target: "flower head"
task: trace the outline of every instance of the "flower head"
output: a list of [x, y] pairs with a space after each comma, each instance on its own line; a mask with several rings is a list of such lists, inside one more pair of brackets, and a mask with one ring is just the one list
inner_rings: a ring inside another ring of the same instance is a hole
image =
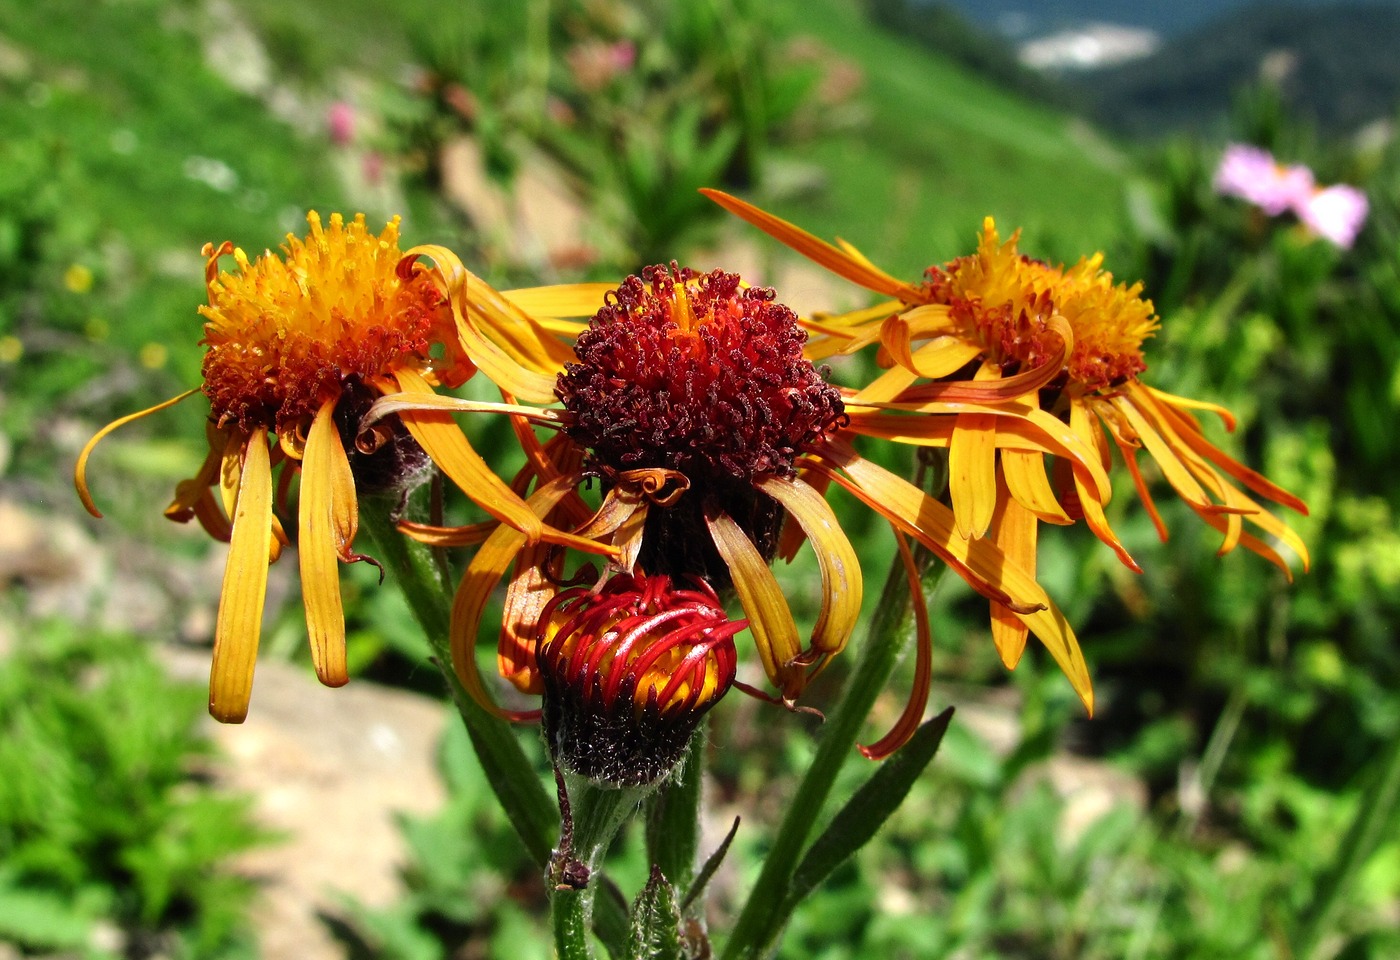
[[1277, 162], [1271, 153], [1261, 148], [1245, 144], [1231, 144], [1224, 152], [1214, 178], [1214, 188], [1219, 194], [1242, 198], [1258, 207], [1270, 216], [1276, 216], [1292, 209], [1296, 210], [1314, 191], [1314, 178], [1310, 169], [1302, 165], [1283, 165]]
[[[930, 548], [976, 588], [1041, 637], [1089, 704], [1089, 678], [1072, 631], [1038, 584], [991, 541], [959, 539], [952, 511], [920, 489], [858, 454], [847, 439], [860, 431], [844, 410], [860, 393], [828, 385], [795, 315], [767, 290], [748, 288], [732, 273], [697, 274], [674, 266], [652, 268], [607, 292], [586, 328], [576, 329], [573, 359], [560, 365], [555, 388], [564, 410], [492, 406], [513, 416], [529, 462], [513, 484], [542, 519], [614, 548], [614, 568], [636, 575], [690, 582], [699, 577], [719, 591], [732, 589], [744, 611], [764, 670], [780, 701], [793, 707], [809, 682], [848, 642], [861, 606], [863, 577], [858, 557], [824, 495], [837, 483], [889, 519], [902, 543], [907, 534]], [[464, 687], [483, 704], [517, 720], [533, 714], [496, 708], [477, 671], [474, 648], [486, 602], [499, 578], [511, 573], [498, 649], [497, 670], [519, 690], [533, 694], [545, 689], [537, 624], [543, 607], [566, 579], [561, 553], [528, 546], [517, 532], [502, 527], [490, 533], [463, 575], [452, 616], [453, 658]], [[822, 577], [821, 607], [805, 643], [769, 563], [779, 556], [790, 560], [805, 541], [811, 543]], [[882, 756], [897, 747], [917, 725], [928, 695], [927, 621], [918, 620], [922, 669], [904, 718], [869, 754]], [[507, 295], [558, 317], [579, 316], [596, 291], [566, 288]], [[409, 530], [433, 542], [479, 542], [480, 531]], [[603, 504], [591, 510], [577, 491], [590, 477], [601, 480]], [[376, 405], [377, 414], [404, 409], [412, 398], [385, 398]], [[542, 445], [525, 422], [560, 431]], [[452, 401], [452, 409], [485, 411], [481, 403]], [[918, 583], [911, 553], [903, 549], [906, 566]], [[556, 320], [539, 321], [565, 331]]]
[[[493, 515], [526, 531], [531, 540], [550, 535], [535, 516], [477, 457], [446, 414], [416, 411], [382, 420], [362, 435], [358, 421], [379, 394], [402, 391], [432, 396], [434, 384], [455, 385], [472, 375], [479, 361], [503, 368], [502, 348], [493, 351], [453, 300], [463, 285], [456, 272], [417, 264], [419, 252], [458, 268], [454, 257], [434, 247], [400, 251], [396, 218], [378, 236], [367, 230], [362, 215], [347, 224], [338, 213], [326, 224], [312, 211], [306, 238], [289, 237], [281, 257], [268, 252], [254, 261], [231, 243], [205, 246], [208, 304], [199, 308], [206, 321], [202, 391], [210, 402], [206, 458], [197, 475], [179, 484], [166, 516], [182, 523], [196, 518], [213, 537], [231, 543], [216, 626], [210, 697], [211, 714], [234, 723], [246, 717], [266, 590], [267, 565], [296, 537], [309, 638], [317, 674], [329, 686], [348, 680], [337, 563], [367, 559], [353, 552], [360, 494], [405, 489], [423, 476], [430, 456]], [[191, 392], [106, 426], [85, 447], [74, 472], [79, 495], [93, 515], [100, 516], [86, 486], [86, 464], [95, 444], [115, 428], [199, 391]], [[300, 478], [295, 524], [283, 522], [294, 479]], [[235, 271], [220, 271], [220, 261], [231, 253]]]
[[[1223, 536], [1221, 554], [1241, 544], [1290, 573], [1289, 553], [1307, 567], [1308, 554], [1298, 533], [1262, 506], [1257, 497], [1306, 513], [1301, 501], [1234, 459], [1208, 440], [1193, 412], [1211, 410], [1232, 428], [1234, 418], [1218, 406], [1164, 393], [1140, 381], [1147, 366], [1141, 346], [1158, 322], [1139, 285], [1115, 284], [1098, 254], [1065, 268], [1024, 257], [1017, 250], [1019, 233], [1003, 244], [990, 218], [984, 224], [977, 253], [928, 270], [928, 282], [916, 288], [886, 275], [851, 247], [837, 248], [736, 198], [710, 191], [715, 201], [831, 270], [892, 300], [869, 310], [818, 324], [823, 340], [808, 353], [854, 352], [877, 343], [891, 369], [845, 399], [851, 432], [949, 450], [949, 493], [955, 526], [944, 547], [992, 541], [1015, 571], [1034, 577], [1038, 521], [1068, 525], [1082, 519], [1131, 569], [1140, 570], [1108, 523], [1110, 444], [1118, 448], [1136, 489], [1164, 539], [1167, 533], [1136, 460], [1144, 449], [1179, 496]], [[993, 597], [991, 633], [1007, 666], [1017, 663], [1032, 623], [1023, 610]], [[909, 525], [915, 500], [866, 499], [895, 522]], [[1004, 578], [991, 578], [1023, 605], [1031, 598]], [[1258, 159], [1241, 153], [1238, 165]]]
[[579, 586], [562, 590], [546, 604], [537, 622], [538, 663], [544, 685], [543, 720], [553, 755], [572, 771], [593, 780], [628, 786], [653, 782], [675, 766], [701, 717], [727, 692], [735, 679], [737, 658], [733, 637], [748, 624], [730, 620], [712, 588], [698, 580], [689, 589], [677, 589], [665, 575], [651, 577], [618, 573], [599, 588]]
[[1232, 144], [1225, 151], [1216, 172], [1214, 183], [1216, 191], [1222, 195], [1241, 197], [1272, 217], [1291, 211], [1314, 234], [1340, 247], [1350, 248], [1368, 215], [1368, 203], [1364, 192], [1354, 187], [1342, 184], [1320, 187], [1315, 185], [1313, 172], [1304, 165], [1281, 165], [1268, 151], [1250, 145]]

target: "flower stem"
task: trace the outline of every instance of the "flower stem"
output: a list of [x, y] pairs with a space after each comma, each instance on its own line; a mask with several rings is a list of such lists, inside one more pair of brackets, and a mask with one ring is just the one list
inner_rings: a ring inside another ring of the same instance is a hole
[[723, 960], [756, 960], [766, 955], [788, 919], [788, 892], [791, 880], [840, 771], [851, 754], [859, 732], [877, 696], [892, 674], [904, 645], [910, 602], [908, 584], [900, 558], [895, 556], [856, 665], [841, 698], [821, 728], [816, 754], [791, 801], [759, 876], [726, 945]]
[[452, 666], [449, 634], [452, 591], [429, 548], [399, 533], [391, 516], [397, 501], [381, 498], [366, 498], [361, 502], [360, 525], [375, 544], [376, 558], [406, 597], [433, 649], [433, 659], [447, 683], [489, 783], [532, 859], [543, 868], [549, 861], [558, 818], [553, 801], [521, 747], [510, 724], [485, 710], [463, 689]]

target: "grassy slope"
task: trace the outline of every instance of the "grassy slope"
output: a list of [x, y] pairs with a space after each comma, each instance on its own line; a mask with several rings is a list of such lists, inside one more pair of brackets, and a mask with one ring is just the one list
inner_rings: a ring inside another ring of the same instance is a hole
[[852, 134], [802, 151], [802, 159], [822, 166], [829, 184], [820, 195], [795, 197], [775, 205], [777, 210], [822, 236], [843, 235], [878, 262], [904, 275], [913, 275], [929, 264], [967, 251], [984, 215], [994, 215], [1002, 227], [1024, 226], [1027, 251], [1055, 259], [1070, 259], [1108, 244], [1120, 230], [1122, 173], [1115, 168], [1111, 150], [1080, 122], [1002, 92], [900, 38], [879, 31], [861, 18], [858, 0], [776, 0], [770, 7], [780, 34], [810, 33], [864, 71], [868, 122]]

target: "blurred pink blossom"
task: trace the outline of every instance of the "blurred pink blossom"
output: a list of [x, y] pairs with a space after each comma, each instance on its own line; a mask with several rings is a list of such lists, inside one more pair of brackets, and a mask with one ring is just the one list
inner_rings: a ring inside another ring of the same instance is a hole
[[1239, 197], [1252, 203], [1271, 216], [1279, 215], [1307, 200], [1314, 191], [1314, 179], [1311, 171], [1303, 165], [1282, 166], [1268, 151], [1250, 145], [1232, 144], [1226, 149], [1215, 174], [1214, 187], [1219, 194]]
[[1338, 184], [1314, 191], [1306, 201], [1295, 208], [1300, 221], [1318, 235], [1343, 248], [1350, 248], [1366, 219], [1368, 212], [1368, 201], [1363, 191], [1349, 185]]
[[329, 138], [334, 145], [343, 147], [349, 145], [354, 139], [356, 119], [354, 107], [345, 101], [337, 100], [330, 105], [327, 112], [327, 124]]
[[1222, 195], [1241, 197], [1273, 217], [1290, 210], [1315, 234], [1341, 247], [1350, 248], [1368, 215], [1368, 200], [1362, 190], [1346, 185], [1316, 187], [1311, 169], [1301, 165], [1282, 166], [1268, 151], [1251, 145], [1233, 144], [1226, 148], [1215, 174], [1214, 187]]

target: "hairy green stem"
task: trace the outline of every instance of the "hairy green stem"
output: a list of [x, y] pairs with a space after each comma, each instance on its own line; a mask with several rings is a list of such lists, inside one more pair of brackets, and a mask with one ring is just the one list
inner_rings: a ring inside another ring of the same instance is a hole
[[852, 753], [857, 736], [880, 690], [885, 686], [898, 661], [906, 635], [904, 628], [910, 609], [909, 585], [899, 556], [895, 556], [856, 665], [839, 702], [823, 724], [813, 760], [791, 801], [756, 883], [732, 931], [723, 954], [724, 960], [756, 960], [765, 956], [788, 920], [788, 892], [793, 876], [840, 771]]
[[542, 867], [549, 862], [558, 818], [554, 802], [536, 774], [508, 722], [490, 713], [465, 692], [452, 666], [449, 634], [452, 590], [429, 548], [398, 533], [390, 514], [395, 502], [380, 498], [365, 498], [361, 505], [360, 525], [375, 544], [375, 558], [381, 563], [386, 574], [405, 595], [432, 647], [434, 660], [447, 683], [489, 783], [532, 859]]

